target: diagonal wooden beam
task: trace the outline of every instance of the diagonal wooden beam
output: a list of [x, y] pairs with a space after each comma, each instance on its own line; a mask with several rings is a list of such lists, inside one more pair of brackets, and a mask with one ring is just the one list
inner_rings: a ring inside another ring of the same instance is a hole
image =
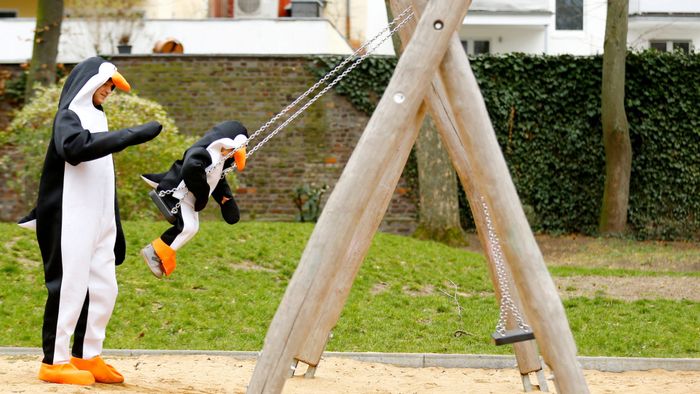
[[[336, 324], [342, 311], [342, 304], [328, 299], [321, 312], [315, 317], [315, 323], [296, 359], [314, 367], [318, 365], [327, 341], [329, 332]], [[436, 75], [428, 92], [426, 101], [438, 128], [442, 130], [442, 138], [453, 138], [452, 147], [461, 147], [456, 138], [454, 115], [447, 101], [441, 77]], [[541, 364], [534, 340], [521, 343], [514, 343], [514, 349], [519, 369], [522, 375], [542, 370]], [[459, 175], [471, 206], [479, 207], [479, 199], [468, 175], [470, 171], [463, 150], [457, 151], [452, 149], [449, 153]], [[415, 30], [417, 22], [413, 19], [407, 22], [403, 28], [398, 31], [403, 43], [408, 43]], [[486, 233], [482, 210], [475, 210], [473, 214], [476, 222], [482, 244], [488, 246], [487, 238], [482, 235]], [[411, 5], [411, 0], [392, 0], [391, 4], [394, 15], [398, 15]], [[489, 269], [498, 299], [501, 294], [494, 267], [493, 258], [485, 247], [490, 264]], [[508, 278], [509, 289], [516, 304], [522, 310], [512, 279]], [[345, 291], [334, 295], [345, 300], [350, 289], [346, 287]], [[507, 322], [508, 329], [517, 327], [513, 318], [509, 318]], [[403, 166], [403, 162], [395, 161], [389, 164]], [[416, 120], [419, 127], [422, 120], [422, 116]], [[361, 220], [372, 220], [377, 218], [366, 217]], [[387, 173], [393, 173], [393, 169], [388, 169]], [[336, 276], [334, 280], [344, 280]], [[404, 143], [410, 143], [408, 137]], [[374, 234], [366, 234], [371, 238]], [[385, 194], [385, 198], [392, 197]]]
[[[375, 234], [380, 221], [357, 222], [367, 214], [382, 218], [387, 208], [389, 199], [375, 195], [393, 193], [400, 177], [400, 169], [390, 176], [386, 174], [391, 162], [396, 160], [405, 163], [416, 135], [406, 135], [406, 130], [413, 130], [419, 109], [431, 80], [447, 48], [449, 39], [461, 23], [471, 1], [457, 0], [436, 0], [429, 3], [416, 29], [415, 37], [407, 47], [386, 90], [325, 206], [267, 333], [263, 350], [257, 362], [247, 393], [278, 393], [282, 390], [290, 368], [312, 329], [311, 321], [323, 310], [323, 305], [327, 300], [344, 304], [346, 298], [338, 297], [339, 292], [346, 294], [369, 247], [371, 239], [366, 233]], [[339, 274], [344, 280], [331, 280]], [[411, 144], [401, 144], [408, 137]], [[337, 286], [330, 286], [329, 281]]]
[[[439, 132], [444, 145], [460, 179], [467, 198], [471, 207], [480, 241], [484, 249], [490, 274], [497, 298], [500, 302], [501, 290], [495, 267], [495, 258], [490, 251], [488, 235], [485, 222], [484, 213], [480, 206], [480, 198], [474, 186], [470, 175], [471, 171], [467, 155], [457, 137], [456, 120], [450, 104], [447, 99], [446, 92], [442, 79], [441, 73], [438, 72], [434, 77], [426, 97], [426, 104]], [[522, 375], [541, 370], [542, 368], [535, 342], [530, 341], [513, 344], [514, 351], [519, 369]], [[398, 31], [403, 45], [409, 42], [415, 30], [415, 24], [413, 20], [408, 22], [404, 28]], [[393, 14], [397, 15], [412, 4], [412, 0], [391, 0], [390, 3]], [[511, 297], [519, 309], [523, 310], [518, 294], [511, 277], [507, 281]], [[509, 317], [506, 325], [508, 329], [516, 328], [517, 324], [513, 318]], [[416, 3], [416, 8], [420, 14], [425, 5], [425, 1]], [[455, 36], [452, 40], [459, 39]]]
[[[354, 279], [361, 265], [364, 255], [355, 254], [346, 256], [346, 261], [341, 265], [351, 267], [354, 271], [350, 272], [345, 270], [338, 272], [332, 277], [327, 278], [330, 288], [334, 289], [324, 300], [322, 308], [318, 314], [312, 317], [313, 321], [309, 334], [297, 354], [296, 359], [314, 367], [318, 365], [324, 350], [330, 331], [335, 327], [351, 289], [347, 279], [348, 273]], [[404, 138], [400, 139], [396, 148], [397, 152], [409, 152], [414, 144], [426, 113], [424, 104], [419, 109], [413, 121], [405, 131]], [[404, 168], [408, 156], [403, 154], [388, 162], [379, 185], [391, 185], [396, 183], [395, 174], [400, 174]], [[374, 210], [367, 210], [359, 214], [358, 228], [378, 228], [384, 215]], [[387, 186], [373, 190], [371, 199], [381, 206], [388, 206], [395, 190]], [[369, 231], [356, 234], [353, 243], [358, 244], [371, 243], [375, 233]]]
[[[588, 388], [579, 363], [576, 358], [576, 346], [561, 301], [525, 216], [494, 131], [482, 96], [468, 60], [457, 37], [453, 37], [440, 68], [447, 101], [455, 115], [454, 135], [444, 139], [448, 150], [461, 151], [466, 159], [467, 167], [475, 189], [484, 199], [490, 211], [496, 232], [500, 239], [505, 260], [509, 266], [527, 316], [530, 321], [545, 361], [554, 370], [557, 393], [588, 393]], [[426, 0], [412, 0], [415, 6]], [[454, 146], [457, 140], [460, 146]]]

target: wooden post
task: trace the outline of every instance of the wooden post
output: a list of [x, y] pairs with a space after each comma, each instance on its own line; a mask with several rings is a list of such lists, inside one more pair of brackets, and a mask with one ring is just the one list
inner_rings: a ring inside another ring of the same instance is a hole
[[[412, 40], [398, 64], [390, 82], [331, 195], [315, 228], [268, 331], [263, 350], [257, 362], [248, 389], [248, 393], [280, 393], [297, 355], [312, 329], [310, 322], [323, 310], [323, 303], [330, 300], [342, 304], [346, 301], [339, 296], [347, 293], [355, 274], [369, 247], [371, 239], [365, 235], [375, 233], [388, 205], [389, 198], [372, 198], [376, 193], [392, 195], [401, 173], [387, 174], [393, 160], [405, 163], [416, 136], [416, 114], [447, 47], [449, 39], [462, 21], [470, 2], [461, 0], [441, 0], [430, 2], [416, 29], [416, 39]], [[360, 221], [364, 214], [380, 218], [370, 223]], [[411, 144], [401, 144], [401, 140], [409, 138]], [[328, 279], [338, 287], [331, 288]], [[406, 135], [406, 130], [412, 131], [414, 135]]]
[[[488, 237], [479, 196], [471, 180], [467, 153], [459, 142], [457, 135], [455, 117], [448, 102], [440, 73], [434, 77], [426, 98], [431, 117], [434, 121], [454, 166], [457, 172], [470, 205], [481, 244], [484, 250], [496, 296], [500, 303], [501, 289], [496, 275], [494, 257], [490, 252]], [[540, 371], [542, 367], [534, 340], [514, 344], [514, 350], [520, 373], [524, 375], [533, 372]], [[416, 23], [412, 20], [407, 23], [405, 27], [398, 31], [404, 46], [409, 42], [415, 29]], [[412, 4], [410, 0], [390, 0], [393, 15], [397, 15]], [[508, 278], [508, 284], [511, 297], [518, 308], [523, 310], [517, 291], [511, 278]], [[506, 324], [508, 330], [516, 327], [515, 320], [510, 316]], [[416, 3], [416, 10], [420, 13], [425, 5], [425, 1]]]
[[[502, 249], [516, 285], [545, 361], [554, 370], [557, 393], [587, 393], [588, 389], [580, 366], [576, 358], [576, 346], [563, 307], [526, 218], [495, 135], [491, 122], [477, 83], [459, 41], [455, 38], [451, 40], [450, 47], [440, 67], [448, 100], [455, 115], [457, 138], [465, 152], [473, 182], [485, 200], [490, 211], [495, 229], [500, 239]], [[449, 138], [445, 142], [449, 149], [460, 149], [451, 147], [453, 139]]]
[[[343, 305], [332, 300], [327, 300], [321, 313], [313, 318], [317, 320], [296, 359], [314, 367], [318, 365], [328, 338], [328, 334], [336, 324], [342, 310]], [[489, 265], [489, 270], [497, 298], [500, 302], [501, 291], [495, 272], [493, 258], [489, 253], [488, 242], [483, 234], [487, 234], [479, 201], [468, 175], [470, 171], [466, 159], [466, 153], [462, 148], [458, 151], [454, 149], [448, 152], [459, 175], [471, 206], [476, 208], [472, 209], [481, 243], [484, 247]], [[443, 138], [454, 138], [451, 147], [461, 148], [456, 136], [454, 116], [446, 102], [446, 95], [440, 77], [436, 76], [433, 80], [431, 89], [428, 93], [426, 101], [431, 109], [431, 114]], [[542, 369], [534, 340], [521, 343], [514, 343], [514, 350], [520, 373], [524, 375]], [[412, 19], [399, 32], [404, 43], [408, 43], [416, 27], [416, 20]], [[411, 5], [409, 0], [391, 0], [393, 14], [398, 15]], [[512, 278], [508, 278], [509, 289], [513, 300], [520, 310], [523, 310]], [[509, 317], [506, 325], [509, 330], [516, 327], [515, 320]], [[343, 300], [347, 298], [347, 293], [337, 295]], [[404, 165], [395, 160], [392, 165]], [[416, 121], [420, 124], [422, 116]], [[371, 238], [374, 234], [366, 234]], [[445, 132], [449, 128], [452, 132]]]
[[[298, 353], [296, 359], [314, 367], [318, 365], [327, 341], [329, 333], [337, 323], [351, 288], [343, 275], [336, 275], [328, 279], [330, 287], [337, 290], [325, 298], [321, 313], [311, 318], [315, 320], [304, 344]], [[419, 109], [411, 126], [405, 131], [405, 138], [400, 139], [397, 151], [409, 153], [418, 135], [425, 116], [425, 108], [423, 104]], [[384, 185], [393, 183], [395, 174], [401, 174], [408, 156], [402, 160], [397, 159], [386, 163], [385, 171], [379, 184]], [[383, 217], [369, 210], [362, 213], [357, 225], [361, 228], [378, 228]], [[377, 189], [372, 196], [381, 206], [388, 206], [393, 194]], [[356, 276], [364, 256], [354, 255], [347, 261], [341, 264], [356, 268], [351, 277]], [[357, 233], [355, 243], [371, 243], [375, 232]]]

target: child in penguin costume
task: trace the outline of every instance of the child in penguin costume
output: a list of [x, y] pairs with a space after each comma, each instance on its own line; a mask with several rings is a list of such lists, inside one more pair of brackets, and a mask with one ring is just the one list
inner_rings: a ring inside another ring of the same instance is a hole
[[[107, 325], [113, 311], [118, 291], [115, 269], [125, 259], [125, 241], [121, 226], [116, 198], [114, 165], [111, 154], [122, 150], [129, 146], [144, 143], [154, 138], [160, 133], [162, 126], [155, 122], [116, 131], [108, 131], [108, 124], [102, 105], [115, 87], [128, 93], [130, 86], [114, 65], [96, 56], [77, 64], [63, 86], [41, 177], [36, 208], [18, 224], [35, 230], [44, 265], [45, 281], [48, 293], [43, 322], [43, 358], [38, 377], [46, 382], [89, 385], [95, 382], [110, 383], [123, 383], [123, 376], [100, 358]], [[73, 335], [72, 358], [69, 352], [69, 343]]]
[[141, 251], [142, 256], [153, 274], [158, 278], [170, 275], [176, 267], [176, 251], [195, 235], [199, 227], [198, 212], [206, 207], [210, 194], [220, 206], [223, 218], [229, 224], [237, 223], [240, 217], [239, 210], [229, 186], [222, 174], [225, 169], [232, 167], [235, 162], [238, 171], [244, 170], [246, 157], [247, 130], [241, 123], [234, 121], [226, 121], [216, 125], [199, 140], [185, 151], [182, 159], [175, 161], [167, 172], [158, 174], [145, 174], [141, 177], [158, 193], [165, 191], [174, 191], [161, 198], [154, 198], [166, 215], [180, 202], [177, 213], [166, 216], [173, 225]]

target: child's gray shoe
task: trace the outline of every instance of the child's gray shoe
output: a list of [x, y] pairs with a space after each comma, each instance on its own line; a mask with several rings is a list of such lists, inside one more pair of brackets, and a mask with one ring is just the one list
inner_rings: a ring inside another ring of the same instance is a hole
[[144, 260], [151, 271], [156, 278], [160, 278], [164, 275], [164, 270], [160, 259], [156, 253], [152, 245], [150, 244], [141, 250], [141, 255], [143, 256]]

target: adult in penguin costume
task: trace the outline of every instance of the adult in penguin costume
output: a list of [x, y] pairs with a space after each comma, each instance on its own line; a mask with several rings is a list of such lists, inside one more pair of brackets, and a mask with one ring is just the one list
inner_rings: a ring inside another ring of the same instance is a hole
[[[166, 216], [173, 225], [142, 250], [142, 256], [154, 275], [159, 278], [170, 275], [176, 266], [176, 251], [195, 235], [199, 227], [198, 212], [206, 207], [210, 194], [220, 206], [223, 218], [229, 224], [237, 223], [240, 217], [239, 210], [229, 186], [222, 174], [225, 169], [232, 167], [235, 162], [238, 171], [244, 170], [246, 157], [247, 130], [241, 123], [234, 121], [225, 121], [214, 126], [199, 140], [185, 151], [182, 159], [175, 161], [167, 172], [156, 174], [145, 174], [141, 177], [156, 190], [153, 195], [166, 215], [180, 202], [176, 214]], [[173, 191], [162, 198], [155, 197], [160, 191]]]
[[[36, 208], [19, 222], [21, 226], [35, 229], [43, 260], [46, 286], [48, 291], [43, 324], [43, 358], [39, 373], [39, 379], [50, 382], [88, 385], [95, 382], [118, 383], [124, 380], [121, 374], [104, 362], [100, 356], [107, 326], [117, 297], [115, 266], [122, 263], [125, 257], [125, 242], [120, 222], [115, 189], [115, 172], [111, 154], [122, 150], [129, 146], [144, 143], [154, 138], [160, 133], [162, 126], [156, 122], [116, 131], [108, 131], [108, 124], [102, 105], [115, 87], [128, 93], [130, 86], [114, 65], [98, 57], [92, 57], [78, 64], [68, 77], [62, 91], [42, 172]], [[69, 342], [73, 334], [72, 358], [69, 352]]]

